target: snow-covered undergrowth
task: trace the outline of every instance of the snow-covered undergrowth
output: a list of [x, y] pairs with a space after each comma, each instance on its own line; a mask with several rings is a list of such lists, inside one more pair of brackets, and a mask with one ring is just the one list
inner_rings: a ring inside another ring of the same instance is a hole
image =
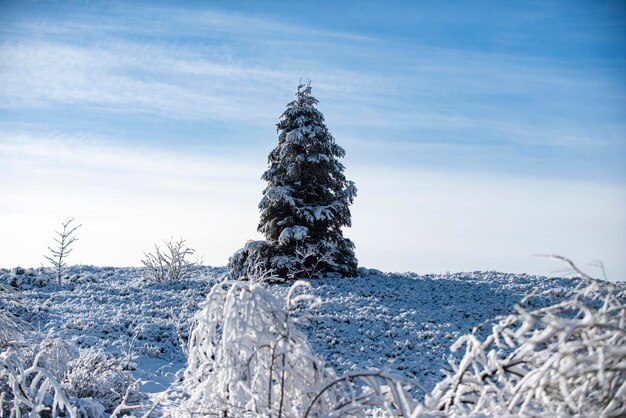
[[10, 349], [0, 352], [0, 416], [37, 416], [45, 411], [54, 416], [64, 416], [64, 412], [73, 418], [77, 416], [76, 408], [71, 404], [56, 377], [47, 369], [39, 365], [40, 354], [30, 366], [26, 367], [16, 351]]
[[135, 380], [122, 360], [110, 355], [99, 349], [79, 349], [72, 343], [57, 339], [38, 341], [33, 340], [30, 345], [8, 348], [0, 353], [0, 416], [15, 416], [41, 413], [46, 410], [53, 416], [102, 417], [114, 411], [117, 406], [122, 403], [124, 395], [127, 400], [136, 404], [145, 398], [136, 388]]
[[[61, 338], [83, 349], [100, 349], [122, 362], [139, 382], [138, 393], [162, 393], [160, 406], [151, 413], [156, 416], [168, 413], [189, 416], [189, 412], [233, 404], [257, 414], [291, 416], [317, 416], [322, 412], [340, 411], [337, 416], [346, 416], [347, 399], [353, 411], [383, 414], [383, 410], [413, 410], [415, 414], [445, 415], [477, 412], [492, 416], [521, 413], [522, 407], [533, 413], [544, 409], [542, 402], [554, 398], [563, 387], [528, 385], [528, 391], [518, 396], [519, 381], [498, 372], [488, 376], [485, 387], [492, 387], [484, 396], [469, 389], [476, 375], [495, 365], [505, 364], [517, 350], [528, 354], [531, 346], [543, 353], [525, 366], [526, 373], [540, 380], [555, 377], [551, 368], [538, 378], [534, 371], [549, 353], [566, 359], [558, 364], [566, 369], [573, 364], [563, 352], [539, 350], [547, 342], [532, 343], [533, 339], [550, 328], [552, 347], [560, 347], [564, 337], [578, 338], [575, 309], [561, 305], [580, 281], [488, 272], [430, 275], [366, 273], [355, 279], [326, 279], [311, 281], [307, 301], [319, 298], [321, 305], [295, 304], [288, 284], [213, 286], [225, 273], [224, 269], [204, 268], [185, 281], [150, 283], [140, 280], [141, 269], [70, 267], [70, 278], [61, 286], [46, 281], [46, 270], [27, 270], [18, 274], [0, 269], [0, 282], [18, 287], [28, 306], [7, 308], [33, 326], [32, 332], [41, 339]], [[624, 341], [607, 338], [605, 342], [618, 350], [601, 349], [585, 357], [577, 350], [573, 358], [588, 358], [584, 366], [601, 374], [584, 389], [565, 378], [572, 404], [550, 412], [564, 415], [584, 397], [614, 390], [614, 400], [623, 397], [616, 384], [624, 382]], [[599, 312], [605, 294], [603, 288], [580, 299], [586, 307], [580, 313]], [[474, 333], [460, 341], [472, 347], [467, 354], [449, 352], [454, 341], [475, 329]], [[184, 354], [192, 318], [203, 300], [189, 344], [189, 365]], [[515, 318], [508, 316], [529, 292], [535, 292]], [[560, 318], [546, 329], [537, 317], [543, 312], [547, 318]], [[77, 408], [80, 395], [64, 388], [70, 403]], [[534, 318], [525, 334], [516, 334], [525, 318]], [[623, 284], [613, 296], [614, 304], [624, 303]], [[619, 310], [613, 304], [604, 319], [614, 321]], [[165, 391], [172, 382], [178, 389], [178, 398], [174, 399]], [[451, 360], [456, 367], [448, 378], [441, 372]], [[585, 341], [601, 340], [603, 335], [584, 333]], [[599, 369], [600, 359], [614, 361], [609, 369]], [[144, 401], [145, 408], [125, 410], [141, 416], [151, 401]], [[564, 332], [553, 329], [558, 320], [565, 324]], [[116, 402], [125, 395], [118, 387]], [[378, 411], [367, 408], [372, 404], [382, 407]], [[545, 393], [533, 392], [537, 387], [546, 388]], [[583, 329], [589, 315], [580, 318]], [[613, 403], [612, 411], [620, 411], [621, 406]], [[24, 363], [24, 369], [41, 363]], [[623, 322], [610, 326], [624, 329]]]
[[[13, 344], [4, 344], [0, 349], [4, 354], [4, 362], [17, 370], [22, 369], [34, 378], [41, 369], [52, 371], [52, 375], [42, 375], [41, 381], [48, 386], [35, 385], [26, 398], [36, 400], [40, 395], [51, 408], [56, 386], [60, 387], [79, 415], [94, 417], [108, 414], [116, 408], [128, 392], [127, 401], [131, 404], [147, 398], [146, 394], [163, 391], [174, 381], [176, 372], [184, 368], [186, 358], [181, 347], [187, 337], [188, 323], [197, 310], [198, 303], [203, 300], [217, 278], [224, 274], [223, 268], [200, 268], [188, 279], [165, 283], [150, 283], [141, 279], [142, 268], [99, 268], [88, 266], [69, 267], [61, 287], [49, 269], [26, 269], [0, 270], [0, 283], [15, 290], [10, 293], [0, 292], [0, 316], [11, 319], [17, 317], [30, 327], [21, 325], [17, 332], [2, 332], [3, 339], [12, 339]], [[5, 405], [16, 399], [0, 376], [0, 392], [4, 393]], [[45, 348], [61, 341], [65, 350], [52, 350]], [[26, 401], [19, 405], [24, 414], [33, 410]], [[14, 316], [1, 315], [6, 311]], [[62, 368], [50, 365], [63, 364]]]
[[465, 346], [465, 354], [459, 362], [451, 362], [452, 370], [427, 398], [425, 410], [444, 411], [447, 415], [464, 416], [579, 416], [617, 417], [626, 415], [626, 294], [623, 286], [618, 287], [585, 277], [564, 301], [539, 308], [528, 308], [524, 302], [517, 306], [515, 311], [493, 325], [491, 334], [482, 340], [471, 334], [461, 337], [452, 347], [453, 351]]

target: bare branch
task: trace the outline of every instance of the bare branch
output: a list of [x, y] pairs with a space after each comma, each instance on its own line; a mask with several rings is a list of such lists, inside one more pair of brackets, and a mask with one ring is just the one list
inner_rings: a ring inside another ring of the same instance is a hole
[[579, 274], [583, 278], [589, 280], [597, 280], [595, 279], [578, 268], [570, 259], [563, 256], [551, 254], [538, 254], [535, 256], [542, 257], [553, 258], [564, 262], [569, 265], [572, 269], [574, 271]]

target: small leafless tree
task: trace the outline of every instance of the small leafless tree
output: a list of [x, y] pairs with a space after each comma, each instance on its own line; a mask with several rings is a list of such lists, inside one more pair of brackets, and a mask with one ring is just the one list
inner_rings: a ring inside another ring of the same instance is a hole
[[193, 262], [187, 259], [195, 254], [195, 250], [190, 248], [185, 245], [186, 240], [180, 239], [177, 241], [170, 240], [165, 242], [165, 249], [163, 250], [155, 245], [155, 253], [144, 253], [144, 259], [141, 261], [145, 268], [143, 276], [147, 280], [160, 282], [170, 280], [183, 280], [189, 277], [192, 272], [196, 269], [201, 262]]
[[62, 223], [62, 231], [55, 231], [56, 235], [54, 239], [58, 246], [55, 248], [47, 247], [51, 255], [44, 255], [45, 257], [52, 265], [57, 277], [59, 285], [61, 284], [62, 276], [66, 266], [65, 260], [72, 250], [71, 245], [79, 239], [76, 236], [76, 232], [82, 225], [73, 226], [72, 223], [75, 218], [70, 218]]

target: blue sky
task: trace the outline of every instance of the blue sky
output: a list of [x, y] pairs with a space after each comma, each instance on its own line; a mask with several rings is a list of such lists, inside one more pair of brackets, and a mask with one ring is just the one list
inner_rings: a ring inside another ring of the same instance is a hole
[[247, 239], [254, 239], [265, 159], [276, 140], [275, 124], [300, 79], [309, 79], [331, 131], [347, 152], [345, 163], [360, 192], [353, 209], [354, 227], [345, 233], [355, 239], [361, 264], [389, 270], [432, 271], [490, 269], [548, 274], [560, 266], [530, 256], [535, 253], [560, 253], [583, 263], [603, 259], [612, 278], [626, 278], [626, 80], [626, 8], [622, 2], [423, 2], [38, 2], [0, 2], [0, 191], [6, 199], [0, 210], [0, 233], [11, 238], [0, 246], [0, 266], [39, 265], [52, 231], [62, 217], [75, 216], [84, 224], [81, 245], [75, 252], [75, 262], [118, 265], [138, 265], [143, 250], [164, 237], [183, 235], [210, 264], [222, 264]]

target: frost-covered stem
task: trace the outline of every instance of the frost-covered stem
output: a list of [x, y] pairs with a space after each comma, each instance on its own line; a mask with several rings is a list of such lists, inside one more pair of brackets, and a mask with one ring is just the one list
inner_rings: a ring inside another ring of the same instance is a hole
[[170, 308], [170, 316], [172, 319], [177, 335], [178, 340], [182, 350], [185, 357], [189, 357], [189, 352], [188, 345], [185, 341], [182, 332], [181, 321], [181, 317], [179, 317], [174, 320], [176, 316], [174, 312], [173, 308]]
[[118, 414], [125, 410], [137, 409], [141, 408], [141, 405], [129, 405], [125, 402], [127, 402], [130, 395], [131, 390], [132, 390], [136, 389], [132, 386], [134, 385], [129, 385], [121, 402], [114, 410], [111, 415], [110, 418], [117, 418]]
[[[283, 351], [282, 356], [281, 384], [280, 386], [281, 390], [279, 405], [279, 412], [278, 417], [282, 418], [282, 412], [284, 396], [285, 387], [285, 379], [286, 353]], [[285, 334], [281, 336], [277, 344], [280, 344], [285, 341], [289, 342], [289, 318], [291, 295], [291, 288], [287, 299], [287, 312], [285, 316], [285, 325], [284, 323], [285, 330]]]
[[285, 358], [286, 354], [284, 352], [282, 355], [282, 360], [281, 381], [281, 391], [279, 404], [279, 408], [278, 417], [281, 418], [282, 416], [282, 412], [284, 396], [285, 386], [285, 364], [286, 366]]
[[269, 373], [269, 377], [268, 404], [268, 413], [271, 418], [272, 402], [272, 390], [273, 384], [272, 386], [274, 364], [275, 352], [276, 348], [276, 344], [274, 343], [272, 347], [271, 354], [271, 359]]

